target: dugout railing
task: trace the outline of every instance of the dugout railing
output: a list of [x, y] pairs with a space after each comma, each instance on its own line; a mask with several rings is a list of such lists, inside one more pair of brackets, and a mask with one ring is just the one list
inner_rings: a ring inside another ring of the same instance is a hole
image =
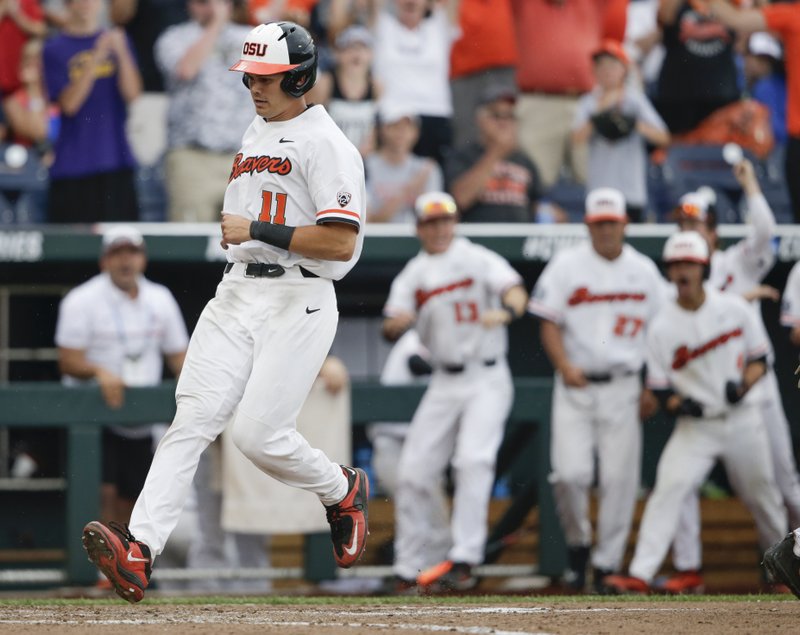
[[[64, 488], [64, 509], [39, 509], [33, 518], [25, 518], [38, 495], [33, 490], [25, 508], [6, 507], [0, 524], [7, 533], [14, 523], [43, 522], [48, 513], [56, 524], [63, 516], [63, 547], [66, 555], [63, 569], [7, 569], [0, 573], [0, 583], [11, 584], [91, 585], [96, 581], [97, 571], [87, 561], [80, 538], [84, 524], [98, 515], [101, 468], [101, 430], [104, 425], [134, 425], [152, 421], [170, 421], [175, 412], [174, 383], [167, 382], [157, 387], [127, 389], [124, 407], [116, 410], [107, 408], [97, 387], [67, 388], [52, 382], [34, 383], [21, 382], [0, 386], [0, 426], [19, 428], [63, 428], [66, 432]], [[535, 427], [535, 434], [525, 436], [531, 441], [517, 455], [514, 465], [514, 478], [521, 485], [535, 484], [535, 499], [539, 507], [539, 538], [536, 571], [542, 575], [559, 575], [564, 568], [564, 544], [547, 478], [549, 467], [549, 420], [552, 380], [543, 378], [516, 378], [516, 396], [508, 422], [508, 432], [519, 426]], [[354, 427], [381, 420], [409, 420], [422, 395], [423, 387], [387, 387], [373, 382], [357, 382], [352, 385], [352, 422]], [[269, 577], [320, 580], [334, 578], [328, 537], [320, 534], [305, 542], [303, 570], [289, 569], [273, 571]], [[216, 572], [217, 575], [230, 576], [232, 572]]]

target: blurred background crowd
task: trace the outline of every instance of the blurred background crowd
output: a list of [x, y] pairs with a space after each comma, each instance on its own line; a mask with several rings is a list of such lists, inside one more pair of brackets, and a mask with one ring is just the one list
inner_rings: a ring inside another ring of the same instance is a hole
[[423, 192], [445, 189], [455, 197], [465, 222], [559, 222], [580, 220], [586, 188], [613, 186], [625, 193], [630, 219], [642, 222], [666, 221], [679, 196], [697, 186], [692, 180], [702, 170], [703, 183], [714, 188], [723, 223], [740, 221], [739, 196], [719, 152], [724, 143], [736, 142], [756, 165], [759, 180], [779, 222], [794, 222], [800, 214], [789, 192], [800, 176], [785, 147], [792, 147], [791, 113], [799, 109], [786, 85], [786, 67], [792, 64], [780, 40], [765, 31], [738, 36], [702, 4], [675, 0], [0, 0], [0, 219], [1, 223], [131, 221], [216, 222], [233, 157], [253, 113], [249, 94], [229, 68], [237, 59], [246, 33], [255, 24], [288, 18], [310, 28], [319, 45], [321, 74], [309, 101], [323, 104], [362, 153], [366, 164], [370, 222], [409, 222], [413, 200]]

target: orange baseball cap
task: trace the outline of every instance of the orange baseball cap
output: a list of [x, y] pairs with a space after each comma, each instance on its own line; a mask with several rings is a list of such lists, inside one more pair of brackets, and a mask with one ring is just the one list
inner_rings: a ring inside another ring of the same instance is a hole
[[619, 41], [611, 39], [604, 39], [596, 50], [592, 54], [592, 60], [596, 59], [601, 56], [606, 55], [614, 57], [626, 66], [631, 62], [621, 43]]

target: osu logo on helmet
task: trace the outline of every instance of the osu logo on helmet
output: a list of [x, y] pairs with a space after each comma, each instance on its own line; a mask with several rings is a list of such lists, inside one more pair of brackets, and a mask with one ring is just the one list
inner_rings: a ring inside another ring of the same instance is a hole
[[251, 55], [256, 56], [263, 57], [266, 53], [268, 46], [266, 43], [245, 42], [243, 46], [243, 55]]

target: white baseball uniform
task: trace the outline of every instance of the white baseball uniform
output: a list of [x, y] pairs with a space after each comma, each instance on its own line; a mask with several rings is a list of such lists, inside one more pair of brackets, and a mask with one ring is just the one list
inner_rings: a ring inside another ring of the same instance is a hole
[[[766, 200], [761, 193], [747, 197], [749, 233], [747, 237], [724, 250], [716, 250], [711, 257], [709, 284], [711, 288], [741, 296], [757, 287], [774, 266], [775, 254], [772, 238], [775, 230], [775, 218]], [[798, 475], [788, 421], [783, 408], [777, 380], [772, 365], [774, 354], [769, 342], [767, 374], [753, 388], [763, 421], [767, 428], [775, 477], [792, 526], [800, 525], [800, 479]], [[686, 500], [673, 547], [673, 563], [679, 571], [699, 570], [702, 564], [701, 527], [698, 493], [694, 493]], [[760, 300], [749, 303], [753, 316], [763, 328]]]
[[566, 355], [572, 364], [582, 369], [590, 384], [584, 388], [567, 387], [557, 372], [555, 379], [551, 420], [551, 475], [557, 507], [567, 544], [571, 548], [589, 547], [593, 541], [589, 513], [589, 491], [595, 476], [595, 454], [598, 462], [599, 508], [596, 546], [592, 554], [592, 564], [597, 569], [616, 572], [622, 563], [640, 479], [641, 449], [641, 428], [639, 419], [640, 373], [644, 363], [644, 334], [662, 302], [664, 288], [663, 281], [653, 261], [626, 244], [621, 255], [612, 261], [599, 256], [588, 241], [558, 252], [545, 268], [537, 282], [529, 304], [529, 312], [560, 326]]
[[475, 565], [482, 562], [487, 533], [488, 511], [497, 453], [513, 398], [513, 384], [506, 360], [507, 332], [505, 327], [486, 329], [479, 320], [486, 310], [500, 307], [500, 299], [506, 290], [524, 281], [502, 256], [458, 236], [444, 253], [433, 255], [423, 251], [413, 258], [393, 281], [384, 311], [387, 317], [403, 313], [415, 314], [417, 331], [429, 354], [434, 369], [429, 386], [411, 422], [400, 460], [396, 510], [395, 574], [407, 579], [415, 579], [418, 573], [442, 560], [431, 555], [426, 547], [431, 519], [435, 517], [445, 469], [451, 462], [455, 486], [451, 524], [452, 547], [446, 555], [447, 560]]
[[651, 582], [674, 538], [685, 499], [698, 489], [718, 459], [723, 461], [733, 487], [755, 518], [763, 548], [767, 548], [785, 534], [788, 520], [774, 479], [767, 432], [762, 422], [757, 395], [751, 391], [737, 405], [728, 404], [725, 394], [726, 381], [740, 382], [745, 363], [765, 356], [770, 347], [765, 330], [745, 301], [736, 294], [721, 293], [706, 285], [706, 300], [697, 311], [684, 310], [674, 301], [668, 303], [652, 323], [647, 336], [647, 385], [654, 390], [670, 389], [703, 405], [703, 418], [679, 417], [659, 460], [655, 487], [645, 507], [633, 560], [629, 568], [630, 575]]
[[[330, 222], [350, 223], [360, 229], [354, 255], [348, 262], [334, 262], [304, 257], [258, 241], [228, 247], [229, 264], [213, 299], [207, 304], [193, 333], [176, 393], [177, 411], [172, 425], [159, 446], [148, 479], [131, 516], [130, 530], [156, 554], [161, 552], [186, 500], [201, 452], [220, 434], [238, 404], [237, 414], [230, 432], [235, 443], [260, 469], [283, 483], [315, 492], [324, 504], [338, 503], [347, 494], [347, 483], [341, 469], [296, 432], [295, 419], [332, 344], [339, 315], [332, 281], [342, 278], [358, 260], [363, 240], [365, 193], [363, 165], [360, 155], [321, 106], [312, 106], [295, 118], [275, 123], [256, 116], [244, 136], [241, 151], [236, 155], [224, 199], [224, 212], [294, 227]], [[246, 277], [246, 263], [276, 263], [286, 268], [281, 277]]]
[[782, 325], [790, 328], [794, 328], [800, 326], [800, 260], [792, 268], [786, 282], [783, 293], [780, 320]]

